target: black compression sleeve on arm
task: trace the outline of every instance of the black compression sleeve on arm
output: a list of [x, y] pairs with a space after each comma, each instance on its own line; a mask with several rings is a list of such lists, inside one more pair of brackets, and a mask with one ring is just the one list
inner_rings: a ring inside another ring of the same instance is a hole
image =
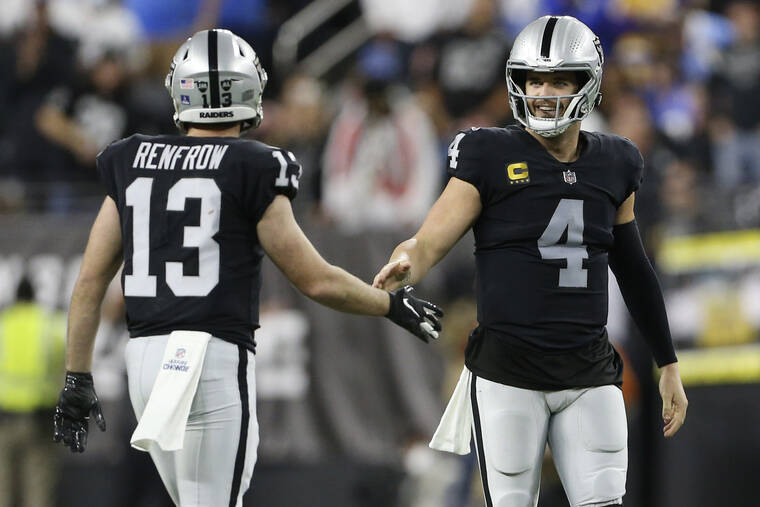
[[678, 361], [672, 341], [661, 288], [654, 270], [645, 253], [635, 219], [629, 223], [613, 226], [614, 245], [609, 254], [609, 265], [616, 277], [626, 304], [635, 323], [647, 342], [659, 367]]

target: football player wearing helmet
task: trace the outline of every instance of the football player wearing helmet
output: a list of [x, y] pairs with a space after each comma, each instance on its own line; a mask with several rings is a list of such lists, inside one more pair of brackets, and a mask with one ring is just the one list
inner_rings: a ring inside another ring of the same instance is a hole
[[93, 226], [70, 304], [66, 366], [68, 371], [55, 414], [54, 437], [76, 452], [85, 451], [90, 415], [102, 431], [106, 428], [90, 372], [93, 346], [104, 291], [123, 262], [122, 281], [130, 339], [126, 354], [130, 398], [139, 422], [131, 444], [149, 452], [172, 499], [179, 506], [241, 506], [256, 460], [258, 429], [255, 411], [254, 333], [258, 323], [261, 260], [265, 252], [298, 289], [317, 302], [343, 312], [386, 316], [424, 341], [439, 336], [441, 309], [414, 296], [410, 286], [388, 292], [371, 287], [338, 267], [326, 263], [294, 221], [290, 203], [298, 191], [301, 168], [290, 151], [239, 138], [241, 131], [258, 126], [263, 116], [261, 98], [268, 78], [250, 44], [225, 29], [196, 32], [176, 53], [165, 83], [174, 103], [176, 124], [185, 135], [146, 136], [137, 134], [109, 145], [97, 158], [97, 167], [108, 192]]
[[612, 135], [581, 131], [581, 122], [600, 101], [603, 53], [598, 39], [586, 25], [572, 17], [543, 16], [528, 25], [516, 38], [505, 68], [509, 101], [519, 125], [502, 128], [475, 128], [457, 133], [448, 150], [448, 170], [451, 179], [415, 236], [399, 245], [374, 280], [375, 287], [388, 289], [419, 281], [471, 227], [474, 233], [477, 274], [478, 327], [472, 332], [465, 353], [465, 370], [430, 446], [464, 454], [469, 453], [470, 431], [474, 434], [487, 506], [534, 507], [538, 503], [540, 468], [547, 441], [571, 506], [622, 506], [627, 472], [627, 424], [622, 394], [622, 360], [606, 337], [608, 266], [615, 275], [633, 319], [648, 342], [659, 369], [664, 437], [672, 437], [684, 422], [687, 406], [658, 279], [644, 252], [634, 216], [634, 197], [642, 179], [643, 161], [638, 149], [627, 139]]

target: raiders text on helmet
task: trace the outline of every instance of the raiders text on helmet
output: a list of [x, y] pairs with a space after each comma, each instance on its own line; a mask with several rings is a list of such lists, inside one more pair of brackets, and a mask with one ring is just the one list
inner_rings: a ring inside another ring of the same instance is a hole
[[[545, 137], [553, 137], [562, 133], [574, 122], [583, 120], [601, 100], [600, 88], [602, 75], [603, 53], [598, 37], [583, 23], [570, 16], [544, 16], [534, 21], [521, 31], [515, 40], [506, 67], [506, 75], [510, 105], [514, 116], [521, 124]], [[548, 96], [540, 98], [556, 101], [557, 105], [554, 118], [539, 118], [531, 114], [527, 102], [527, 98], [534, 99], [539, 97], [525, 95], [525, 78], [528, 71], [542, 72], [563, 71], [578, 72], [581, 76], [578, 93], [565, 96]], [[570, 104], [560, 116], [559, 99], [570, 98]]]
[[221, 121], [241, 121], [243, 130], [258, 127], [263, 117], [262, 94], [267, 82], [267, 75], [261, 66], [257, 55], [248, 43], [228, 30], [214, 29], [197, 32], [183, 44], [175, 54], [165, 84], [172, 98], [175, 110], [174, 121], [184, 131], [183, 123], [217, 123]]

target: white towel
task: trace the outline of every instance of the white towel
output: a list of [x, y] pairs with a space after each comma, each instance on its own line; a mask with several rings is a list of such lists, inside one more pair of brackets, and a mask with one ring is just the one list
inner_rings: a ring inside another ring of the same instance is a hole
[[174, 331], [170, 335], [165, 348], [160, 370], [152, 389], [148, 402], [130, 441], [132, 447], [144, 451], [148, 451], [157, 444], [163, 451], [174, 451], [182, 449], [187, 420], [200, 377], [206, 350], [211, 334], [195, 331]]
[[471, 373], [465, 365], [448, 405], [445, 410], [438, 427], [429, 444], [430, 448], [462, 455], [470, 454], [470, 446], [473, 420], [471, 407], [470, 390]]

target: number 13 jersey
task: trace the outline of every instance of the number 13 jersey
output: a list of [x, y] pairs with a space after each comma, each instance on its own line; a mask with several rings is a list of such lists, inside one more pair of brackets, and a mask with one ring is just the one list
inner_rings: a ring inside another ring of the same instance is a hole
[[642, 175], [643, 161], [636, 147], [629, 141], [619, 136], [580, 132], [581, 152], [576, 162], [563, 163], [556, 160], [523, 127], [511, 126], [506, 128], [482, 128], [460, 132], [449, 147], [448, 174], [475, 185], [480, 195], [483, 210], [473, 226], [477, 275], [478, 328], [471, 338], [467, 353], [471, 369], [492, 380], [527, 388], [553, 389], [618, 382], [621, 370], [618, 357], [607, 340], [605, 331], [608, 303], [608, 252], [613, 244], [613, 228], [618, 207], [638, 188]]
[[253, 332], [258, 326], [260, 270], [263, 253], [256, 232], [256, 225], [277, 193], [293, 199], [297, 192], [301, 168], [291, 153], [256, 141], [234, 138], [204, 138], [180, 136], [154, 136], [135, 135], [110, 145], [98, 156], [97, 167], [108, 194], [116, 203], [120, 215], [124, 261], [122, 283], [126, 304], [127, 324], [131, 337], [167, 334], [174, 330], [198, 330], [254, 350]]

